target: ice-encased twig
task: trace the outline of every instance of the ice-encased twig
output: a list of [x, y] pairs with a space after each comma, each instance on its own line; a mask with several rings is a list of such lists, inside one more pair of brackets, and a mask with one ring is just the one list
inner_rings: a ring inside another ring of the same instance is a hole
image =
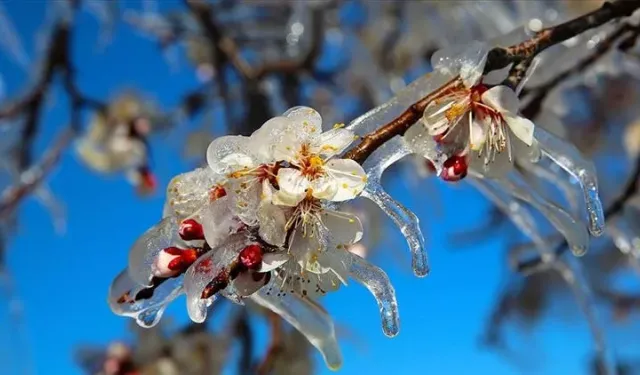
[[505, 178], [494, 181], [516, 197], [529, 203], [544, 215], [565, 238], [573, 253], [578, 256], [583, 255], [588, 248], [589, 238], [587, 231], [583, 225], [561, 208], [544, 199], [535, 189], [527, 183], [517, 171], [513, 171]]
[[108, 297], [108, 302], [111, 309], [115, 314], [134, 318], [140, 327], [150, 328], [156, 325], [160, 320], [168, 304], [174, 299], [183, 293], [183, 275], [178, 277], [166, 280], [154, 290], [150, 298], [143, 299], [130, 303], [129, 301], [119, 302], [120, 297], [126, 293], [131, 297], [135, 297], [137, 293], [146, 288], [132, 280], [127, 269], [125, 269], [115, 278], [110, 287]]
[[594, 165], [581, 154], [575, 146], [557, 137], [538, 126], [535, 130], [534, 134], [543, 152], [551, 159], [579, 181], [583, 190], [584, 197], [589, 223], [589, 232], [595, 236], [599, 236], [603, 233], [604, 227], [604, 217], [602, 205], [598, 194], [597, 177]]
[[584, 274], [583, 268], [578, 259], [571, 257], [565, 257], [564, 259], [554, 262], [554, 268], [558, 271], [565, 281], [570, 287], [575, 296], [580, 307], [586, 318], [596, 347], [596, 351], [605, 374], [608, 375], [613, 375], [617, 374], [616, 365], [616, 361], [607, 341], [595, 303], [594, 298], [589, 287], [589, 283]]
[[335, 370], [341, 367], [342, 363], [342, 355], [336, 338], [334, 324], [330, 316], [320, 307], [314, 302], [280, 290], [279, 285], [274, 277], [269, 285], [261, 289], [249, 297], [258, 304], [269, 309], [279, 315], [302, 333], [309, 341], [313, 345], [320, 351], [328, 367]]
[[383, 332], [389, 337], [393, 337], [397, 335], [399, 331], [399, 315], [397, 302], [394, 289], [387, 275], [383, 270], [357, 255], [349, 253], [351, 259], [350, 276], [358, 282], [366, 287], [375, 297], [379, 307], [382, 323]]

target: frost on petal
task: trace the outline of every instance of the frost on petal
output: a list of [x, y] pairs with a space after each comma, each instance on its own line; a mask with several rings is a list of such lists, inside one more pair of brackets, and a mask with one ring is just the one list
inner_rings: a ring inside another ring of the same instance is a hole
[[348, 253], [351, 258], [350, 276], [358, 282], [365, 286], [373, 295], [376, 299], [380, 310], [383, 332], [389, 337], [393, 337], [397, 335], [399, 331], [399, 315], [397, 302], [394, 289], [390, 282], [389, 278], [383, 270], [373, 265], [364, 259], [354, 254]]
[[266, 122], [250, 136], [248, 147], [256, 157], [258, 157], [260, 162], [263, 163], [272, 161], [274, 147], [279, 144], [289, 128], [293, 126], [292, 121], [285, 117], [279, 116], [270, 119]]
[[367, 176], [362, 166], [353, 160], [349, 159], [332, 159], [327, 162], [324, 167], [326, 173], [337, 183], [337, 191], [331, 200], [337, 202], [353, 199], [359, 195], [364, 188], [367, 181]]
[[313, 108], [302, 106], [297, 106], [286, 111], [283, 116], [292, 120], [295, 125], [294, 131], [298, 131], [305, 134], [310, 135], [318, 134], [322, 132], [322, 119], [320, 114]]
[[276, 199], [277, 199], [278, 204], [289, 206], [294, 206], [304, 199], [306, 192], [309, 187], [309, 180], [303, 176], [299, 170], [291, 168], [281, 168], [278, 172], [277, 179], [279, 190], [274, 196], [274, 204]]
[[604, 232], [604, 215], [602, 205], [598, 193], [597, 179], [594, 165], [581, 154], [574, 145], [562, 140], [538, 126], [535, 129], [535, 137], [544, 153], [557, 164], [580, 182], [582, 188], [589, 221], [589, 230], [592, 235], [599, 236]]
[[273, 279], [268, 286], [253, 294], [250, 298], [260, 305], [269, 309], [279, 315], [304, 335], [309, 341], [314, 346], [319, 350], [322, 355], [324, 360], [328, 367], [335, 370], [341, 367], [342, 363], [342, 356], [337, 341], [333, 322], [329, 315], [319, 306], [315, 302], [282, 291]]
[[298, 153], [303, 142], [296, 138], [295, 134], [289, 133], [285, 134], [280, 142], [274, 146], [273, 151], [273, 160], [278, 161], [285, 161], [291, 163], [295, 165], [298, 159]]
[[153, 265], [159, 253], [164, 249], [175, 245], [178, 241], [178, 224], [176, 218], [170, 216], [165, 218], [149, 229], [140, 237], [136, 241], [130, 250], [128, 261], [128, 269], [131, 279], [141, 286], [148, 286], [153, 275]]
[[327, 131], [314, 137], [311, 147], [311, 152], [321, 155], [327, 158], [340, 154], [354, 141], [354, 133], [350, 130], [343, 128], [336, 128]]
[[506, 86], [500, 85], [492, 88], [483, 93], [481, 97], [482, 102], [502, 113], [508, 112], [514, 115], [518, 113], [519, 105], [519, 100], [513, 90]]
[[230, 196], [225, 196], [214, 201], [203, 207], [201, 214], [202, 225], [205, 239], [209, 245], [213, 248], [217, 246], [228, 238], [230, 234], [237, 232], [241, 226], [240, 222], [233, 214], [230, 208], [232, 201]]
[[258, 210], [259, 234], [261, 239], [272, 245], [280, 247], [284, 245], [287, 233], [285, 228], [287, 221], [286, 210], [281, 207], [272, 204], [268, 202], [263, 202]]
[[309, 261], [310, 258], [316, 257], [318, 253], [322, 252], [324, 250], [322, 234], [324, 233], [316, 229], [316, 224], [311, 224], [304, 227], [298, 228], [292, 233], [289, 248], [289, 252], [293, 257], [297, 259], [303, 269]]
[[257, 219], [257, 212], [261, 201], [262, 185], [256, 181], [246, 181], [242, 178], [238, 179], [233, 179], [229, 181], [228, 190], [233, 193], [231, 196], [230, 208], [234, 215], [238, 217], [241, 221], [250, 226], [256, 225]]
[[216, 184], [217, 180], [215, 176], [209, 168], [199, 168], [193, 171], [181, 174], [173, 178], [168, 185], [167, 192], [165, 215], [174, 215], [180, 219], [184, 219], [198, 211], [202, 207], [209, 201], [209, 194], [212, 187]]
[[[210, 284], [216, 280], [224, 280], [226, 283], [227, 266], [235, 260], [244, 246], [244, 238], [241, 236], [235, 236], [220, 246], [213, 249], [198, 259], [186, 272], [184, 278], [184, 288], [187, 295], [187, 308], [189, 316], [194, 322], [202, 322], [206, 319], [208, 307], [213, 303], [215, 292], [209, 298], [202, 298], [204, 290], [215, 286]], [[223, 284], [221, 290], [228, 286]]]
[[130, 278], [128, 270], [125, 269], [115, 278], [110, 287], [109, 292], [108, 302], [111, 309], [116, 315], [127, 316], [135, 319], [138, 325], [147, 328], [155, 326], [160, 320], [166, 307], [169, 303], [183, 292], [182, 286], [183, 276], [164, 280], [155, 286], [149, 287], [140, 286], [135, 281]]
[[326, 209], [324, 209], [321, 215], [322, 224], [327, 228], [327, 232], [330, 238], [331, 245], [345, 250], [349, 245], [360, 241], [363, 235], [363, 227], [359, 218], [354, 214]]
[[248, 137], [240, 136], [225, 136], [214, 139], [208, 147], [206, 156], [209, 167], [217, 174], [224, 175], [242, 168], [252, 166], [254, 163], [247, 148]]

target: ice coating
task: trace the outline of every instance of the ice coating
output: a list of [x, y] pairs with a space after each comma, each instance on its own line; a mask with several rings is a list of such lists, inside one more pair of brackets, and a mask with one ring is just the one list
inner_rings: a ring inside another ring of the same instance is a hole
[[237, 257], [244, 246], [245, 240], [243, 236], [239, 235], [235, 235], [223, 244], [200, 257], [187, 271], [184, 277], [184, 289], [186, 296], [187, 310], [190, 318], [195, 322], [200, 323], [206, 319], [207, 313], [207, 309], [213, 302], [213, 298], [202, 299], [201, 297], [203, 292], [209, 283], [219, 276], [223, 276], [229, 273], [228, 267]]
[[548, 263], [554, 259], [555, 255], [548, 244], [543, 237], [538, 228], [533, 217], [525, 205], [505, 191], [497, 184], [488, 180], [480, 179], [470, 179], [470, 181], [475, 187], [495, 204], [503, 213], [509, 217], [516, 227], [532, 240], [544, 263]]
[[593, 163], [584, 158], [575, 146], [553, 135], [540, 127], [536, 127], [534, 133], [544, 153], [556, 163], [579, 181], [583, 190], [584, 197], [589, 223], [589, 232], [595, 236], [600, 236], [603, 232], [605, 223], [602, 205], [598, 194], [597, 177]]
[[480, 81], [486, 61], [489, 48], [487, 44], [476, 41], [469, 44], [463, 45], [455, 45], [449, 48], [444, 48], [439, 50], [434, 53], [431, 59], [431, 63], [434, 69], [451, 76], [460, 75], [467, 87], [474, 85]]
[[195, 214], [209, 199], [209, 195], [211, 188], [215, 186], [218, 180], [209, 168], [198, 168], [193, 171], [181, 174], [173, 178], [168, 185], [165, 211], [163, 216], [167, 216], [171, 215], [177, 217], [180, 221]]
[[576, 191], [575, 185], [571, 183], [571, 181], [566, 178], [566, 172], [555, 164], [551, 165], [548, 165], [544, 162], [551, 159], [545, 158], [538, 163], [533, 163], [523, 160], [519, 160], [518, 166], [528, 173], [523, 175], [526, 180], [536, 180], [533, 178], [529, 178], [528, 174], [542, 181], [545, 181], [557, 187], [565, 197], [569, 204], [570, 212], [575, 215], [579, 214], [580, 206], [579, 201], [582, 191]]
[[572, 252], [577, 256], [584, 255], [588, 247], [589, 241], [589, 237], [587, 231], [584, 227], [581, 222], [577, 221], [570, 215], [566, 211], [543, 198], [535, 189], [526, 182], [518, 172], [513, 171], [504, 179], [496, 180], [503, 188], [510, 192], [516, 197], [529, 203], [544, 215], [565, 238]]
[[387, 275], [383, 270], [357, 255], [349, 253], [351, 258], [350, 276], [355, 280], [367, 288], [374, 296], [378, 304], [381, 317], [383, 331], [386, 336], [393, 337], [397, 335], [399, 331], [399, 311], [394, 289]]
[[[118, 315], [131, 317], [135, 319], [137, 324], [142, 327], [149, 328], [154, 326], [159, 322], [166, 307], [170, 302], [178, 296], [183, 293], [182, 284], [182, 276], [165, 280], [156, 287], [154, 289], [150, 298], [137, 298], [138, 293], [149, 289], [139, 285], [130, 278], [128, 270], [125, 269], [115, 278], [110, 287], [108, 297], [108, 302], [112, 312]], [[121, 301], [125, 294], [134, 300]]]
[[308, 299], [302, 298], [296, 295], [282, 292], [274, 278], [266, 287], [249, 297], [255, 302], [264, 307], [269, 309], [279, 315], [302, 333], [308, 339], [311, 344], [319, 350], [322, 355], [325, 362], [329, 368], [336, 370], [340, 368], [343, 362], [341, 352], [336, 337], [334, 324], [330, 316], [319, 306], [314, 302]]
[[407, 240], [412, 256], [412, 267], [415, 275], [419, 277], [427, 276], [430, 271], [424, 238], [419, 225], [419, 220], [416, 215], [394, 199], [387, 193], [383, 189], [379, 183], [369, 180], [367, 186], [361, 196], [368, 198], [380, 207], [392, 220]]
[[153, 275], [153, 264], [160, 251], [171, 246], [175, 246], [179, 243], [178, 230], [178, 226], [176, 218], [172, 216], [168, 216], [149, 229], [140, 237], [136, 241], [129, 252], [128, 263], [128, 271], [132, 280], [138, 284], [144, 286], [148, 286]]

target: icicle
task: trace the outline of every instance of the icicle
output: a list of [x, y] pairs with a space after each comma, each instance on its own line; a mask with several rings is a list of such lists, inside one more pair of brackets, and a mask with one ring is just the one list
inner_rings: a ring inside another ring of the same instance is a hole
[[178, 227], [175, 217], [169, 216], [163, 219], [157, 224], [150, 228], [140, 237], [136, 241], [129, 251], [128, 266], [128, 271], [132, 280], [142, 286], [148, 286], [153, 275], [153, 266], [159, 253], [164, 249], [178, 244]]
[[591, 162], [584, 158], [575, 146], [557, 137], [538, 126], [535, 129], [535, 136], [545, 154], [580, 182], [583, 191], [589, 222], [589, 230], [592, 235], [599, 236], [603, 233], [604, 227], [604, 216], [601, 202], [598, 195], [597, 178], [595, 168]]
[[519, 201], [513, 197], [508, 195], [502, 188], [486, 180], [470, 179], [469, 181], [488, 198], [505, 214], [509, 217], [516, 227], [532, 240], [537, 249], [539, 249], [545, 263], [551, 261], [554, 257], [552, 252], [550, 252], [547, 244], [537, 227], [535, 220], [527, 208]]
[[281, 291], [274, 278], [269, 285], [255, 293], [250, 298], [260, 305], [269, 309], [279, 315], [302, 333], [309, 341], [313, 345], [320, 351], [328, 367], [334, 370], [340, 369], [342, 363], [342, 355], [339, 348], [335, 334], [335, 328], [330, 316], [319, 306], [313, 301], [299, 297], [295, 294], [291, 294]]
[[415, 275], [419, 277], [425, 277], [429, 272], [428, 258], [424, 241], [419, 225], [419, 221], [416, 215], [401, 204], [393, 199], [389, 194], [385, 192], [380, 184], [376, 181], [369, 180], [361, 196], [368, 198], [380, 207], [393, 221], [407, 240], [412, 256], [412, 267]]
[[589, 287], [588, 281], [585, 276], [581, 265], [578, 260], [572, 257], [568, 257], [554, 263], [556, 269], [571, 288], [583, 313], [585, 314], [596, 348], [599, 359], [606, 375], [613, 375], [617, 374], [616, 360], [610, 350], [595, 303], [593, 296]]
[[565, 211], [559, 207], [554, 205], [543, 198], [538, 194], [534, 188], [526, 183], [518, 172], [514, 171], [509, 174], [508, 178], [504, 179], [496, 180], [504, 189], [511, 192], [516, 197], [528, 202], [545, 216], [557, 229], [566, 239], [573, 253], [577, 256], [584, 255], [588, 247], [589, 237], [585, 228]]
[[[580, 206], [578, 200], [573, 184], [567, 180], [565, 176], [560, 175], [558, 170], [554, 168], [548, 168], [546, 165], [542, 167], [541, 163], [531, 163], [527, 161], [519, 161], [518, 165], [528, 172], [538, 178], [556, 186], [563, 194], [566, 198], [569, 204], [571, 214], [579, 214]], [[544, 160], [551, 160], [547, 158], [544, 158]], [[525, 179], [528, 179], [525, 174]]]
[[383, 270], [360, 257], [354, 254], [349, 253], [351, 259], [350, 276], [358, 282], [365, 286], [375, 297], [379, 307], [382, 321], [383, 332], [389, 337], [393, 337], [397, 335], [399, 331], [399, 315], [397, 302], [394, 289], [387, 275]]

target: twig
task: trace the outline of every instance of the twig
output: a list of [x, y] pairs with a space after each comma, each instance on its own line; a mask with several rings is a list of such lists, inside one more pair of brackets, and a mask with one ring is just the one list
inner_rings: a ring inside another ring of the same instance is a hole
[[[628, 23], [624, 23], [619, 26], [603, 40], [599, 43], [592, 54], [582, 60], [574, 66], [564, 71], [540, 86], [529, 89], [525, 89], [522, 95], [526, 95], [533, 92], [533, 97], [521, 111], [522, 115], [531, 119], [535, 118], [541, 109], [543, 101], [551, 91], [568, 78], [584, 71], [597, 62], [609, 52], [623, 36], [627, 35], [623, 42], [629, 40], [635, 40], [640, 32], [640, 27], [632, 25]], [[624, 52], [632, 47], [632, 43], [627, 42], [619, 45], [620, 49]]]
[[[600, 26], [605, 23], [618, 18], [631, 15], [636, 9], [640, 8], [640, 1], [625, 1], [619, 0], [612, 3], [607, 2], [597, 10], [562, 24], [542, 30], [526, 41], [506, 48], [496, 47], [489, 51], [484, 71], [488, 72], [506, 67], [511, 64], [525, 70], [508, 78], [508, 84], [515, 88], [523, 77], [530, 63], [536, 55], [553, 45], [557, 44], [573, 37], [587, 30]], [[397, 117], [364, 137], [361, 142], [344, 156], [362, 163], [378, 148], [395, 136], [402, 135], [419, 119], [430, 102], [452, 90], [462, 87], [462, 81], [459, 77], [453, 79], [433, 92], [413, 104]]]
[[21, 174], [21, 179], [17, 184], [9, 187], [0, 196], [0, 217], [4, 217], [14, 210], [21, 200], [26, 196], [33, 192], [48, 175], [57, 163], [61, 156], [76, 134], [74, 129], [68, 127], [62, 133], [50, 149], [43, 158], [39, 164], [33, 166]]

